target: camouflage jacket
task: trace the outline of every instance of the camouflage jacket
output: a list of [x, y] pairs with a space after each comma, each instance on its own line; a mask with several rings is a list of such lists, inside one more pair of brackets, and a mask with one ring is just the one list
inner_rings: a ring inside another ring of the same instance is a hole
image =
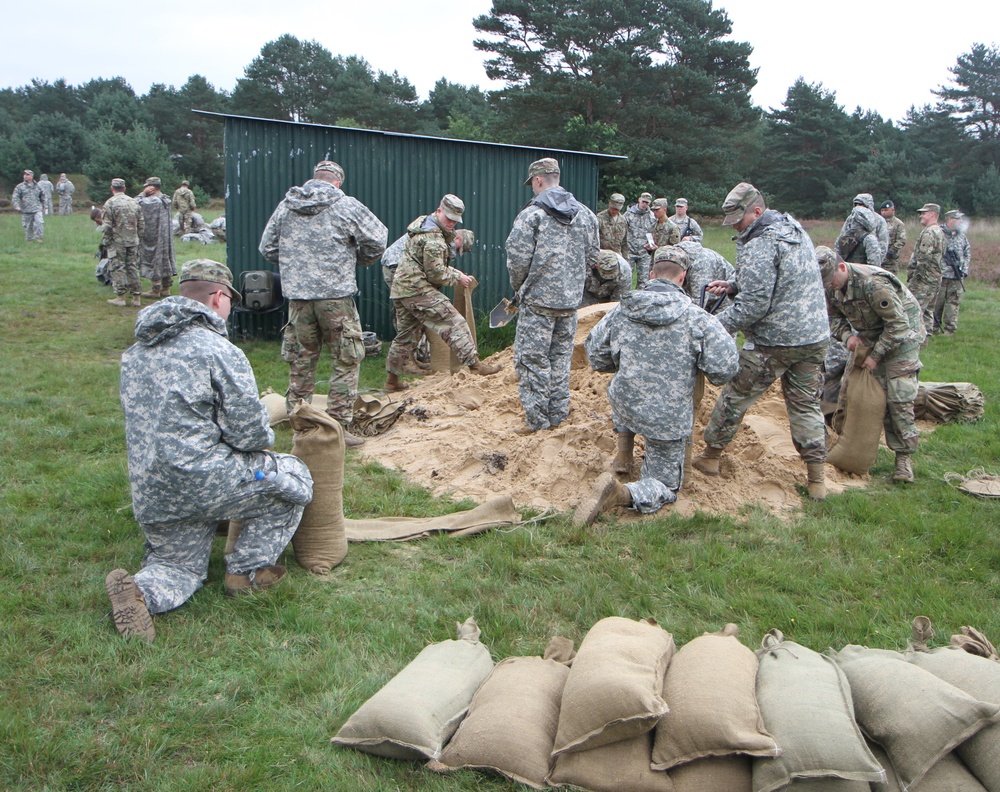
[[892, 274], [878, 267], [848, 263], [848, 279], [843, 289], [825, 289], [831, 337], [845, 343], [851, 335], [858, 335], [864, 345], [870, 349], [869, 356], [878, 362], [889, 357], [909, 353], [918, 349], [925, 337], [920, 305], [906, 287]]
[[898, 260], [900, 252], [906, 243], [907, 239], [905, 224], [898, 216], [894, 215], [886, 221], [889, 237], [888, 251], [885, 258], [893, 261]]
[[407, 240], [393, 280], [390, 295], [393, 300], [435, 292], [442, 286], [454, 286], [462, 275], [461, 271], [451, 266], [453, 233], [445, 230], [434, 220], [434, 214], [417, 217], [407, 228]]
[[[627, 260], [620, 254], [613, 251], [601, 249], [597, 264], [588, 269], [584, 292], [584, 305], [589, 302], [588, 298], [592, 298], [592, 302], [602, 302], [619, 301], [632, 287], [632, 269]], [[613, 260], [614, 266], [609, 266]]]
[[679, 285], [664, 279], [654, 279], [643, 289], [630, 292], [591, 331], [586, 340], [585, 348], [590, 364], [595, 370], [616, 372], [608, 388], [614, 423], [646, 437], [662, 440], [675, 440], [690, 436], [693, 425], [693, 396], [697, 371], [702, 371], [713, 384], [720, 385], [731, 379], [738, 371], [738, 354], [735, 342], [716, 318], [694, 305]]
[[511, 286], [522, 304], [532, 307], [560, 310], [575, 310], [581, 302], [587, 271], [598, 261], [599, 247], [598, 221], [591, 210], [576, 201], [572, 194], [559, 185], [541, 192], [518, 214], [506, 241], [507, 267]]
[[177, 274], [171, 213], [171, 200], [164, 194], [159, 192], [147, 197], [141, 193], [133, 199], [143, 214], [143, 232], [140, 238], [139, 255], [140, 272], [143, 277], [153, 280], [160, 280]]
[[647, 209], [640, 210], [637, 204], [631, 206], [623, 213], [625, 217], [627, 226], [627, 243], [629, 255], [649, 254], [646, 249], [647, 239], [646, 234], [652, 232], [653, 228], [657, 221], [651, 210]]
[[45, 196], [38, 182], [33, 182], [29, 185], [21, 181], [14, 189], [12, 195], [12, 207], [15, 211], [19, 211], [24, 214], [31, 214], [43, 211], [45, 207]]
[[203, 504], [216, 500], [220, 493], [236, 493], [252, 484], [255, 471], [262, 469], [264, 453], [274, 441], [267, 411], [260, 400], [253, 372], [243, 352], [228, 341], [225, 321], [205, 305], [185, 297], [173, 295], [140, 311], [135, 328], [136, 343], [123, 354], [120, 382], [121, 402], [124, 411], [129, 473], [135, 518], [141, 523], [173, 521], [196, 515]]
[[946, 247], [943, 257], [942, 270], [942, 278], [952, 280], [965, 278], [969, 274], [971, 262], [971, 248], [967, 236], [959, 229], [952, 231], [945, 226], [941, 226], [945, 237]]
[[181, 212], [189, 212], [197, 208], [196, 202], [194, 194], [189, 188], [182, 186], [173, 193], [172, 202], [176, 211]]
[[628, 228], [624, 214], [620, 212], [617, 217], [612, 217], [607, 209], [596, 214], [599, 226], [599, 242], [601, 249], [613, 251], [627, 258], [628, 254], [628, 244], [627, 240]]
[[119, 249], [138, 246], [141, 237], [144, 229], [144, 218], [143, 213], [133, 199], [123, 193], [119, 193], [114, 195], [105, 202], [102, 209], [102, 244], [110, 249]]
[[824, 341], [829, 335], [822, 283], [812, 241], [798, 222], [787, 214], [768, 209], [763, 215], [737, 236], [736, 280], [730, 282], [736, 290], [734, 304], [721, 313], [718, 318], [729, 332], [743, 331], [748, 343], [769, 346], [803, 346]]
[[668, 219], [665, 219], [662, 223], [656, 222], [650, 231], [652, 233], [654, 242], [657, 247], [661, 247], [671, 245], [675, 245], [680, 242], [681, 238], [680, 230]]
[[[732, 281], [735, 277], [735, 269], [724, 257], [715, 251], [704, 247], [699, 240], [682, 241], [679, 245], [688, 255], [690, 262], [684, 282], [684, 290], [689, 295], [696, 305], [701, 305], [702, 291], [707, 284], [715, 280]], [[730, 297], [723, 304], [727, 306], [733, 302]], [[715, 299], [713, 295], [707, 295], [711, 299]]]
[[683, 218], [679, 218], [676, 214], [668, 219], [679, 229], [681, 240], [685, 237], [690, 236], [699, 240], [703, 240], [703, 232], [699, 224], [693, 218], [688, 215]]
[[75, 186], [69, 179], [60, 179], [56, 184], [55, 190], [59, 193], [61, 199], [70, 199], [75, 192]]
[[854, 207], [851, 213], [847, 218], [835, 243], [836, 248], [847, 262], [867, 264], [879, 266], [883, 263], [888, 247], [889, 234], [885, 219], [867, 207], [858, 205]]
[[54, 191], [54, 185], [47, 179], [41, 179], [38, 183], [44, 194], [44, 203], [46, 207], [51, 210], [52, 208], [52, 198]]
[[939, 282], [942, 276], [943, 262], [946, 244], [943, 228], [938, 224], [934, 224], [923, 229], [916, 242], [907, 268], [908, 280], [916, 279], [931, 283]]
[[385, 251], [388, 231], [383, 223], [363, 204], [326, 181], [311, 179], [302, 186], [292, 187], [275, 210], [265, 227], [258, 249], [265, 260], [279, 265], [284, 296], [298, 300], [314, 300], [353, 297], [358, 291], [355, 270], [357, 266], [371, 266]]

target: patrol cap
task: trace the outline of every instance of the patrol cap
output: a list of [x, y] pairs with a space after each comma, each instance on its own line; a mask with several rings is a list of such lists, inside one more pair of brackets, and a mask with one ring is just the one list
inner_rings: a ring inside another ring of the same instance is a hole
[[677, 198], [674, 205], [679, 206], [688, 207], [688, 202], [686, 198], [680, 197], [682, 198]]
[[917, 210], [917, 213], [934, 212], [940, 215], [941, 208], [939, 204], [929, 202], [924, 204], [924, 206]]
[[835, 251], [829, 247], [825, 246], [819, 246], [815, 248], [815, 253], [823, 282], [824, 287], [828, 287], [837, 268], [838, 263], [838, 257]]
[[950, 210], [943, 216], [947, 219], [963, 219], [965, 216], [961, 211], [957, 210]]
[[224, 285], [228, 288], [234, 302], [238, 302], [242, 299], [240, 293], [233, 288], [233, 278], [230, 269], [224, 264], [208, 259], [195, 259], [183, 265], [180, 275], [179, 282], [192, 281], [206, 281]]
[[664, 198], [656, 198], [652, 203], [650, 208], [653, 209], [668, 208], [669, 202]]
[[733, 188], [727, 196], [722, 206], [722, 210], [725, 216], [723, 222], [724, 226], [732, 225], [738, 222], [746, 212], [748, 207], [762, 195], [751, 183], [741, 182]]
[[651, 193], [647, 192], [643, 192], [639, 197], [639, 202], [643, 201], [650, 202], [653, 200]]
[[528, 176], [524, 183], [527, 187], [534, 177], [549, 174], [560, 174], [560, 169], [558, 161], [553, 158], [542, 158], [532, 163], [529, 167]]
[[439, 207], [447, 218], [455, 222], [461, 222], [465, 209], [464, 201], [452, 194], [446, 194], [441, 200]]
[[25, 169], [23, 172], [24, 175], [29, 175], [33, 177], [34, 176], [34, 172], [33, 171], [29, 169]]
[[150, 186], [161, 187], [162, 183], [160, 177], [153, 176], [146, 179], [143, 186]]
[[189, 186], [189, 181], [187, 180], [182, 180], [181, 183], [182, 186]]
[[619, 255], [613, 251], [603, 249], [599, 251], [598, 264], [598, 269], [601, 274], [607, 276], [612, 276], [619, 271]]
[[335, 176], [339, 181], [343, 182], [345, 178], [345, 173], [342, 167], [334, 161], [326, 160], [318, 162], [314, 168], [314, 173], [323, 172], [321, 171], [329, 172]]
[[609, 201], [609, 205], [614, 206], [620, 209], [624, 204], [626, 199], [621, 193], [615, 193], [611, 195]]
[[110, 183], [112, 188], [116, 188], [123, 189], [125, 188], [125, 183], [124, 179], [120, 178], [113, 178]]
[[879, 208], [880, 210], [889, 209], [894, 209], [895, 207], [893, 200], [886, 200], [881, 204]]
[[681, 248], [675, 245], [669, 245], [657, 248], [653, 256], [653, 264], [664, 261], [669, 261], [675, 263], [682, 269], [686, 271], [690, 265], [690, 259], [687, 253]]
[[467, 253], [471, 250], [475, 242], [475, 236], [472, 230], [468, 229], [460, 229], [455, 232], [456, 246], [458, 252]]

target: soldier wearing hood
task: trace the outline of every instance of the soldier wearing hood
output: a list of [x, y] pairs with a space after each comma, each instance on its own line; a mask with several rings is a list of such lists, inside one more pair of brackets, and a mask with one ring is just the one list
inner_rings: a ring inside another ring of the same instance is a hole
[[150, 280], [151, 284], [149, 291], [143, 292], [141, 296], [156, 299], [169, 296], [174, 277], [177, 273], [171, 215], [171, 201], [162, 191], [162, 180], [154, 176], [146, 179], [143, 190], [136, 196], [135, 200], [143, 214], [143, 231], [139, 247], [139, 268], [141, 276]]
[[960, 303], [965, 290], [964, 280], [969, 274], [971, 263], [971, 248], [967, 237], [968, 221], [965, 215], [956, 209], [945, 213], [945, 224], [941, 226], [945, 239], [945, 249], [942, 261], [942, 279], [935, 298], [933, 313], [934, 327], [927, 330], [936, 334], [951, 335], [957, 330]]
[[854, 198], [852, 211], [845, 221], [835, 244], [835, 249], [847, 262], [881, 266], [889, 249], [889, 230], [885, 219], [874, 211], [874, 199], [869, 193], [861, 193]]
[[316, 164], [313, 177], [300, 187], [292, 187], [267, 221], [258, 250], [266, 260], [279, 266], [283, 293], [289, 300], [289, 321], [284, 330], [283, 357], [291, 365], [286, 404], [289, 413], [298, 401], [309, 401], [314, 394], [316, 366], [324, 343], [329, 348], [332, 366], [327, 412], [344, 427], [347, 447], [361, 446], [364, 440], [345, 431], [353, 418], [353, 407], [357, 394], [360, 364], [364, 357], [361, 325], [354, 298], [358, 294], [356, 267], [373, 265], [385, 251], [388, 229], [365, 205], [339, 189], [346, 175], [340, 165], [326, 159]]
[[558, 426], [569, 414], [570, 401], [569, 382], [571, 361], [577, 322], [577, 309], [582, 299], [587, 271], [598, 261], [599, 247], [598, 222], [593, 212], [578, 202], [572, 194], [560, 185], [560, 168], [556, 159], [544, 158], [531, 164], [525, 184], [532, 188], [535, 197], [518, 215], [506, 241], [507, 267], [511, 285], [520, 308], [515, 336], [514, 357], [520, 398], [527, 423], [516, 431], [524, 434]]
[[690, 259], [680, 247], [666, 246], [655, 251], [650, 283], [643, 289], [630, 292], [590, 331], [585, 346], [589, 364], [597, 371], [616, 372], [607, 390], [617, 437], [642, 434], [647, 447], [639, 481], [622, 485], [608, 473], [601, 476], [590, 495], [582, 501], [574, 516], [574, 524], [591, 524], [602, 511], [613, 506], [631, 506], [641, 513], [653, 513], [674, 502], [682, 485], [685, 449], [693, 427], [693, 401], [697, 372], [702, 371], [713, 384], [722, 385], [738, 372], [737, 344], [718, 320], [695, 305], [682, 289]]

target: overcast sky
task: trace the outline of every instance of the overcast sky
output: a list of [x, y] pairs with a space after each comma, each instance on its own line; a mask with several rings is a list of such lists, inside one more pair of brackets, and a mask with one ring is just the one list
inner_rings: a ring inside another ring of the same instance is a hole
[[[193, 74], [202, 74], [217, 88], [230, 91], [265, 43], [287, 32], [299, 38], [318, 41], [335, 55], [360, 55], [377, 70], [401, 73], [425, 97], [438, 78], [490, 89], [483, 66], [484, 54], [475, 50], [472, 18], [491, 9], [492, 0], [471, 0], [443, 5], [399, 0], [349, 4], [341, 0], [300, 0], [284, 8], [270, 0], [244, 0], [233, 14], [223, 5], [148, 3], [119, 7], [112, 14], [77, 0], [52, 0], [39, 6], [24, 2], [8, 3], [3, 12], [6, 34], [0, 66], [0, 87], [19, 87], [36, 78], [50, 82], [63, 78], [75, 86], [96, 77], [123, 76], [140, 95], [156, 82], [179, 87]], [[934, 102], [931, 90], [950, 80], [949, 67], [977, 41], [993, 45], [1000, 16], [995, 3], [973, 0], [948, 4], [915, 0], [908, 3], [821, 3], [811, 0], [723, 0], [714, 6], [726, 8], [733, 25], [733, 38], [753, 44], [752, 65], [760, 70], [753, 100], [765, 110], [782, 106], [789, 87], [799, 75], [834, 92], [848, 113], [858, 106], [899, 121], [910, 106]]]

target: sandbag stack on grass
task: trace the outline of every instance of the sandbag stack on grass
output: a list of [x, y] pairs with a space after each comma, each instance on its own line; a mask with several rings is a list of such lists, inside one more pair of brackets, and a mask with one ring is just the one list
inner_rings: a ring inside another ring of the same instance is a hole
[[913, 663], [900, 653], [851, 645], [830, 654], [848, 679], [851, 688], [857, 721], [868, 737], [879, 744], [888, 756], [903, 792], [916, 788], [931, 768], [951, 751], [992, 723], [1000, 716], [1000, 706], [976, 699]]
[[[913, 792], [988, 792], [985, 788], [955, 754], [949, 753], [931, 767], [920, 782], [914, 788]], [[903, 792], [903, 788], [885, 751], [877, 743], [869, 742], [869, 748], [887, 772], [887, 783], [877, 787], [878, 792]]]
[[752, 766], [750, 757], [738, 755], [719, 757], [713, 757], [697, 760], [673, 767], [668, 773], [675, 792], [752, 792]]
[[480, 631], [472, 617], [458, 627], [458, 639], [430, 645], [354, 713], [331, 741], [335, 744], [347, 746], [368, 753], [396, 759], [439, 759], [444, 746], [458, 727], [478, 689], [494, 668], [489, 650], [479, 641]]

